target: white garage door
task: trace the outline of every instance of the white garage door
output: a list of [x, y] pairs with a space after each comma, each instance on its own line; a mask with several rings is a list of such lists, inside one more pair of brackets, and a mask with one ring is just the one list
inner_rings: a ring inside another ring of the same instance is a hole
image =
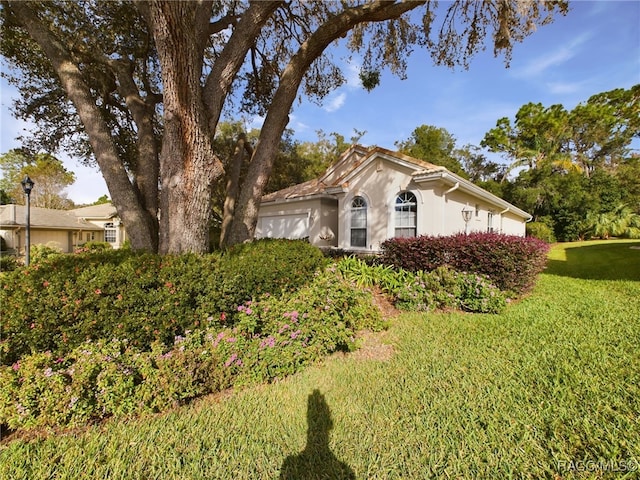
[[260, 237], [297, 239], [304, 238], [309, 236], [309, 216], [306, 214], [294, 214], [288, 215], [266, 216], [260, 218]]

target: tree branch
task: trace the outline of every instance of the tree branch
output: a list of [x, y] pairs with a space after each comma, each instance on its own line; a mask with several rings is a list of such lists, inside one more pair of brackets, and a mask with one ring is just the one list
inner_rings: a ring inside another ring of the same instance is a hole
[[257, 36], [271, 15], [284, 2], [279, 1], [262, 1], [252, 2], [250, 6], [245, 12], [237, 23], [232, 34], [214, 65], [206, 80], [203, 92], [203, 98], [206, 106], [209, 119], [209, 128], [212, 134], [218, 123], [224, 102], [231, 88], [233, 82], [244, 61], [247, 53], [254, 43]]

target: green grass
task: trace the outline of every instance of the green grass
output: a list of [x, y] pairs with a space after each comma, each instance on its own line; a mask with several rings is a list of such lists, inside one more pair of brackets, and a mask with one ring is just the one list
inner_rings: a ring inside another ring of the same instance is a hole
[[532, 294], [509, 307], [503, 315], [436, 314], [399, 316], [381, 339], [395, 348], [394, 356], [386, 362], [357, 355], [336, 356], [282, 382], [210, 397], [163, 415], [102, 424], [83, 431], [29, 440], [15, 440], [0, 447], [0, 478], [23, 479], [218, 479], [249, 479], [278, 478], [284, 469], [294, 478], [422, 479], [427, 478], [636, 478], [640, 473], [622, 471], [640, 463], [640, 250], [629, 249], [639, 242], [593, 242], [554, 246], [549, 266]]

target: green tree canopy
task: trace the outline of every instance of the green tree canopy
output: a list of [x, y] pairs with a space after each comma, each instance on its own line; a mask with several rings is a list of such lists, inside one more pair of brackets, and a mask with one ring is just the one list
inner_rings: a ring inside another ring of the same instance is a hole
[[421, 125], [414, 130], [409, 138], [403, 141], [397, 141], [395, 144], [399, 151], [413, 157], [438, 165], [443, 166], [455, 173], [467, 177], [461, 165], [455, 154], [455, 138], [446, 129], [433, 126]]
[[640, 138], [640, 84], [628, 89], [617, 89], [592, 96], [587, 102], [578, 105], [570, 112], [560, 105], [545, 107], [539, 103], [528, 103], [519, 109], [512, 124], [510, 118], [504, 117], [497, 121], [496, 127], [487, 132], [480, 145], [491, 151], [503, 154], [510, 165], [507, 173], [518, 167], [535, 168], [548, 164], [558, 171], [578, 170], [589, 176], [598, 168], [615, 167], [630, 154], [629, 148], [634, 138]]
[[3, 176], [0, 182], [0, 189], [6, 192], [11, 203], [25, 204], [25, 197], [21, 182], [27, 175], [34, 181], [35, 186], [31, 193], [31, 205], [38, 207], [57, 209], [68, 209], [74, 206], [72, 201], [68, 199], [64, 189], [75, 182], [75, 174], [65, 168], [62, 162], [52, 155], [47, 153], [39, 153], [33, 154], [25, 149], [14, 149], [0, 156], [0, 166], [3, 171]]

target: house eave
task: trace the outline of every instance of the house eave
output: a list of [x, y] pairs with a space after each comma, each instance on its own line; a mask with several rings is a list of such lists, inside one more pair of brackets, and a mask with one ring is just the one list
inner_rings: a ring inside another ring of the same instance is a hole
[[502, 210], [502, 213], [510, 212], [528, 221], [532, 219], [531, 215], [497, 196], [487, 191], [467, 180], [449, 171], [439, 171], [437, 172], [419, 172], [413, 176], [414, 181], [419, 184], [437, 182], [446, 187], [452, 187], [450, 191], [459, 190], [464, 191]]
[[271, 200], [263, 201], [260, 203], [265, 206], [269, 205], [288, 204], [297, 202], [301, 202], [311, 200], [318, 200], [327, 199], [334, 200], [336, 199], [334, 195], [323, 193], [314, 193], [316, 194], [311, 194], [299, 196], [284, 198], [279, 198]]

